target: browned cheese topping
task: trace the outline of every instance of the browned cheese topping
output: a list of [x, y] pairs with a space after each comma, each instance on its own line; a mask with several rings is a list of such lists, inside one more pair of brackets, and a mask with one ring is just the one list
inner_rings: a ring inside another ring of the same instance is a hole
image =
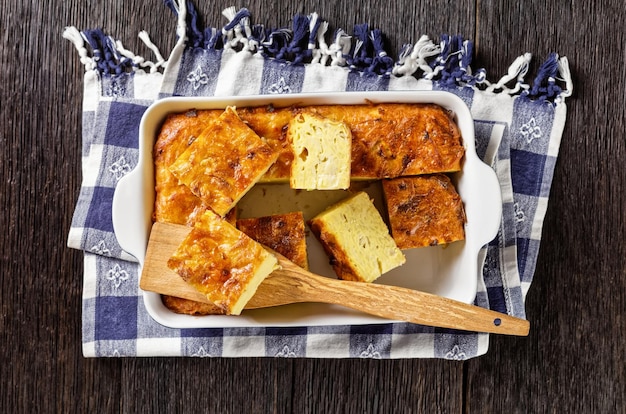
[[216, 121], [211, 123], [176, 160], [169, 168], [174, 175], [208, 206], [221, 216], [225, 215], [236, 203], [260, 178], [275, 161], [278, 155], [251, 129], [240, 119], [234, 108], [228, 107]]
[[383, 181], [383, 189], [393, 238], [401, 249], [430, 246], [449, 243], [464, 239], [465, 235], [464, 231], [465, 215], [462, 201], [450, 179], [444, 173], [424, 176], [402, 177]]
[[154, 221], [189, 225], [197, 213], [205, 209], [201, 199], [194, 195], [188, 187], [181, 183], [170, 171], [169, 167], [189, 146], [202, 132], [209, 124], [217, 119], [222, 111], [187, 111], [189, 112], [169, 115], [166, 119], [161, 129], [154, 148], [155, 176], [155, 206], [153, 216]]
[[200, 292], [206, 295], [207, 299], [223, 310], [227, 314], [239, 314], [264, 278], [276, 268], [277, 260], [259, 244], [208, 209], [206, 212], [199, 216], [193, 228], [168, 262], [169, 267]]
[[237, 219], [237, 228], [245, 233], [253, 239], [262, 244], [279, 253], [302, 268], [308, 269], [308, 263], [306, 245], [305, 223], [302, 212], [293, 212], [291, 213], [253, 218]]

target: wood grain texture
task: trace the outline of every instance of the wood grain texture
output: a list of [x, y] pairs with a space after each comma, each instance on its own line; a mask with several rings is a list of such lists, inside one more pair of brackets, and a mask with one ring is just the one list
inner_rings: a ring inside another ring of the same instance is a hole
[[[492, 337], [489, 356], [468, 362], [468, 407], [470, 412], [499, 412], [516, 407], [517, 412], [621, 412], [626, 403], [626, 347], [625, 343], [626, 277], [625, 213], [622, 205], [626, 191], [624, 120], [626, 69], [624, 65], [625, 47], [624, 31], [618, 29], [617, 16], [622, 5], [617, 2], [578, 4], [533, 1], [516, 4], [502, 1], [480, 1], [478, 11], [478, 60], [502, 73], [505, 63], [524, 51], [532, 51], [539, 62], [552, 51], [568, 56], [576, 88], [573, 98], [568, 101], [568, 121], [564, 132], [544, 228], [540, 254], [534, 279], [526, 304], [527, 316], [533, 326], [529, 342]], [[612, 38], [610, 51], [601, 46], [603, 38]]]
[[[574, 97], [568, 100], [568, 117], [555, 176], [535, 279], [528, 295], [527, 312], [533, 328], [528, 338], [492, 337], [488, 355], [463, 363], [434, 360], [364, 361], [359, 360], [209, 359], [84, 359], [81, 355], [82, 254], [64, 246], [80, 184], [80, 130], [83, 68], [71, 43], [60, 38], [65, 24], [84, 29], [99, 27], [123, 41], [126, 48], [150, 55], [136, 36], [145, 28], [164, 53], [175, 43], [173, 15], [157, 0], [142, 2], [86, 2], [82, 1], [44, 2], [10, 0], [0, 3], [0, 26], [2, 30], [0, 100], [0, 232], [0, 347], [0, 407], [10, 407], [12, 412], [134, 412], [138, 411], [289, 412], [619, 412], [625, 405], [626, 265], [624, 196], [626, 184], [624, 123], [626, 65], [621, 1], [586, 2], [481, 0], [448, 3], [429, 0], [394, 2], [284, 1], [238, 2], [253, 11], [253, 20], [271, 27], [289, 25], [292, 13], [317, 11], [332, 23], [331, 29], [367, 22], [387, 33], [390, 53], [395, 57], [400, 46], [424, 33], [436, 38], [441, 33], [461, 34], [476, 41], [474, 68], [484, 67], [492, 80], [502, 75], [516, 56], [528, 51], [537, 56], [531, 71], [553, 50], [569, 57], [576, 88]], [[230, 1], [196, 2], [209, 26], [224, 25], [220, 12]]]

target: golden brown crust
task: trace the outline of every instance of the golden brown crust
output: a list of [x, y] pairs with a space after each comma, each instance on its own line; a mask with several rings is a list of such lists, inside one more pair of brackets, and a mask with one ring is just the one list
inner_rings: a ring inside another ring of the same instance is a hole
[[260, 135], [264, 137], [273, 149], [280, 152], [278, 160], [261, 181], [280, 181], [289, 179], [290, 166], [293, 156], [285, 137], [285, 127], [291, 118], [298, 112], [314, 113], [334, 121], [343, 122], [350, 128], [352, 135], [351, 176], [357, 179], [369, 179], [390, 178], [398, 176], [460, 171], [464, 152], [460, 131], [449, 112], [437, 104], [382, 103], [369, 105], [322, 105], [297, 108], [283, 108], [261, 107], [248, 109], [240, 115]]
[[236, 203], [260, 178], [275, 161], [278, 155], [251, 129], [240, 119], [234, 108], [228, 107], [216, 121], [209, 123], [209, 125], [176, 160], [169, 168], [172, 173], [208, 206], [221, 216], [225, 215]]
[[197, 316], [208, 315], [225, 314], [225, 310], [213, 304], [194, 301], [180, 298], [172, 296], [162, 295], [162, 302], [168, 309], [176, 313]]
[[[206, 208], [200, 199], [196, 196], [171, 173], [168, 168], [200, 134], [209, 124], [219, 117], [222, 111], [216, 110], [191, 110], [184, 113], [171, 114], [167, 117], [162, 126], [154, 146], [155, 178], [155, 204], [153, 217], [155, 221], [187, 225], [191, 225], [197, 214], [203, 212]], [[214, 305], [166, 295], [162, 295], [162, 301], [165, 307], [175, 313], [193, 315], [224, 314], [224, 310]], [[236, 209], [232, 209], [226, 216], [227, 221], [234, 225], [236, 218]]]
[[[286, 138], [286, 126], [295, 114], [303, 111], [316, 113], [331, 120], [345, 122], [349, 127], [353, 136], [352, 155], [352, 177], [362, 179], [391, 178], [397, 176], [459, 171], [464, 153], [460, 132], [450, 113], [446, 109], [434, 104], [383, 103], [374, 105], [324, 105], [301, 107], [275, 108], [271, 106], [241, 108], [237, 109], [239, 116], [253, 130], [266, 141], [273, 151], [279, 154], [278, 159], [261, 178], [262, 182], [288, 180], [293, 156]], [[196, 110], [198, 119], [211, 119], [217, 117], [221, 110]], [[159, 134], [159, 141], [167, 142], [168, 129]], [[195, 124], [193, 118], [179, 118], [177, 122]], [[194, 127], [190, 126], [178, 126], [181, 129]]]
[[[270, 247], [301, 267], [308, 269], [308, 263], [306, 247], [304, 220], [301, 213], [291, 213], [273, 216], [268, 220], [262, 218], [244, 219], [237, 220], [236, 213], [238, 209], [232, 209], [224, 219], [234, 227], [238, 221], [241, 225], [240, 230], [258, 242]], [[172, 312], [197, 316], [206, 315], [225, 314], [224, 309], [215, 305], [164, 295], [162, 299], [163, 304]]]
[[444, 173], [424, 176], [403, 177], [387, 180], [383, 180], [382, 184], [393, 238], [401, 249], [430, 246], [441, 244], [445, 244], [464, 239], [465, 235], [464, 229], [465, 215], [462, 201], [450, 179]]
[[208, 300], [223, 310], [227, 314], [239, 314], [260, 283], [276, 266], [277, 260], [259, 244], [224, 220], [210, 209], [199, 215], [191, 231], [168, 261], [168, 267], [178, 273], [181, 278], [207, 297]]
[[197, 111], [192, 110], [182, 113], [169, 115], [164, 122], [155, 143], [153, 154], [155, 165], [155, 205], [153, 215], [155, 221], [189, 225], [197, 213], [205, 208], [201, 200], [196, 196], [169, 171], [169, 167], [187, 148], [200, 134], [207, 126], [219, 116], [220, 112], [216, 111]]
[[346, 106], [329, 105], [309, 108], [327, 118], [344, 122], [350, 127], [353, 136], [352, 149], [352, 177], [364, 179], [389, 178], [396, 176], [459, 171], [464, 153], [460, 132], [448, 111], [440, 106], [432, 104], [390, 104]]
[[356, 281], [361, 281], [360, 276], [352, 265], [349, 256], [338, 241], [336, 234], [326, 231], [325, 225], [319, 221], [309, 221], [308, 224], [312, 231], [319, 241], [329, 259], [329, 263], [339, 278], [343, 280]]
[[254, 218], [237, 219], [237, 228], [258, 242], [281, 254], [299, 266], [308, 269], [308, 263], [306, 245], [305, 223], [302, 212], [294, 212], [290, 213]]
[[261, 179], [262, 182], [281, 181], [287, 181], [289, 177], [293, 156], [286, 137], [286, 133], [287, 125], [293, 116], [296, 110], [295, 108], [275, 108], [272, 106], [265, 106], [261, 107], [250, 107], [238, 108], [239, 115], [244, 122], [261, 137], [266, 141], [273, 151], [279, 154], [275, 163], [271, 165], [269, 169]]

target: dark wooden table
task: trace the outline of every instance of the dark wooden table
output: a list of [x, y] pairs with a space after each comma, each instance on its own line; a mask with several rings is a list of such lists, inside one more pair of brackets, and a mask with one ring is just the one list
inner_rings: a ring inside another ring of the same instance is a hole
[[[404, 41], [416, 41], [419, 35], [461, 34], [476, 41], [474, 68], [485, 67], [491, 79], [498, 79], [517, 56], [528, 51], [537, 56], [533, 68], [553, 50], [569, 58], [576, 90], [568, 102], [568, 115], [547, 214], [539, 260], [526, 305], [532, 327], [529, 338], [492, 337], [489, 354], [466, 362], [434, 360], [380, 360], [198, 359], [187, 358], [85, 359], [81, 355], [82, 254], [64, 246], [80, 184], [81, 110], [83, 68], [72, 45], [61, 37], [65, 25], [76, 25], [79, 29], [100, 28], [122, 40], [128, 49], [148, 52], [136, 37], [145, 28], [164, 54], [173, 46], [175, 18], [160, 0], [91, 2], [72, 0], [49, 2], [8, 0], [0, 4], [0, 26], [3, 36], [0, 65], [0, 210], [1, 253], [0, 324], [0, 412], [41, 412], [305, 412], [439, 412], [602, 413], [623, 412], [626, 402], [626, 226], [623, 205], [626, 200], [626, 145], [625, 120], [626, 40], [622, 22], [623, 2], [618, 0], [590, 2], [543, 1], [401, 1], [397, 2], [269, 1], [236, 4], [250, 8], [255, 20], [273, 27], [289, 25], [294, 14], [316, 11], [334, 26], [351, 30], [354, 24], [366, 22], [388, 34], [388, 50], [395, 55]], [[209, 27], [226, 24], [220, 13], [230, 1], [195, 2]]]

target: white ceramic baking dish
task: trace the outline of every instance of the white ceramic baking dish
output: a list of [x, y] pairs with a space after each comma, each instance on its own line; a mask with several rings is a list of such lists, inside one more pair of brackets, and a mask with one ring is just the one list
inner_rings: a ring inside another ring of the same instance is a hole
[[[230, 105], [240, 107], [270, 105], [276, 106], [335, 104], [351, 105], [371, 102], [436, 103], [452, 111], [460, 129], [466, 151], [462, 171], [451, 176], [463, 201], [467, 217], [465, 241], [453, 243], [449, 245], [406, 250], [407, 263], [380, 277], [376, 283], [395, 285], [424, 291], [468, 303], [472, 302], [475, 296], [480, 269], [479, 250], [495, 237], [501, 218], [502, 202], [499, 184], [494, 171], [476, 156], [473, 121], [468, 108], [462, 100], [451, 93], [430, 91], [426, 92], [406, 92], [354, 92], [231, 97], [195, 98], [170, 98], [157, 101], [145, 112], [140, 125], [138, 166], [118, 182], [113, 201], [113, 222], [116, 235], [122, 248], [143, 263], [150, 230], [154, 201], [154, 168], [152, 149], [161, 124], [169, 113], [182, 112], [192, 109], [224, 108]], [[208, 316], [194, 316], [175, 314], [163, 306], [159, 293], [143, 292], [145, 305], [150, 315], [161, 324], [177, 328], [347, 325], [389, 322], [383, 319], [334, 305], [318, 304], [296, 304], [272, 308], [245, 311], [239, 316], [212, 315]], [[294, 192], [285, 185], [268, 184], [263, 187], [258, 185], [240, 202], [241, 216], [260, 216], [298, 208], [304, 210], [305, 217], [310, 217], [332, 202], [346, 195], [340, 192]], [[310, 270], [319, 274], [335, 277], [327, 258], [316, 239], [311, 236], [307, 239]], [[381, 199], [377, 184], [366, 188], [380, 207]]]

